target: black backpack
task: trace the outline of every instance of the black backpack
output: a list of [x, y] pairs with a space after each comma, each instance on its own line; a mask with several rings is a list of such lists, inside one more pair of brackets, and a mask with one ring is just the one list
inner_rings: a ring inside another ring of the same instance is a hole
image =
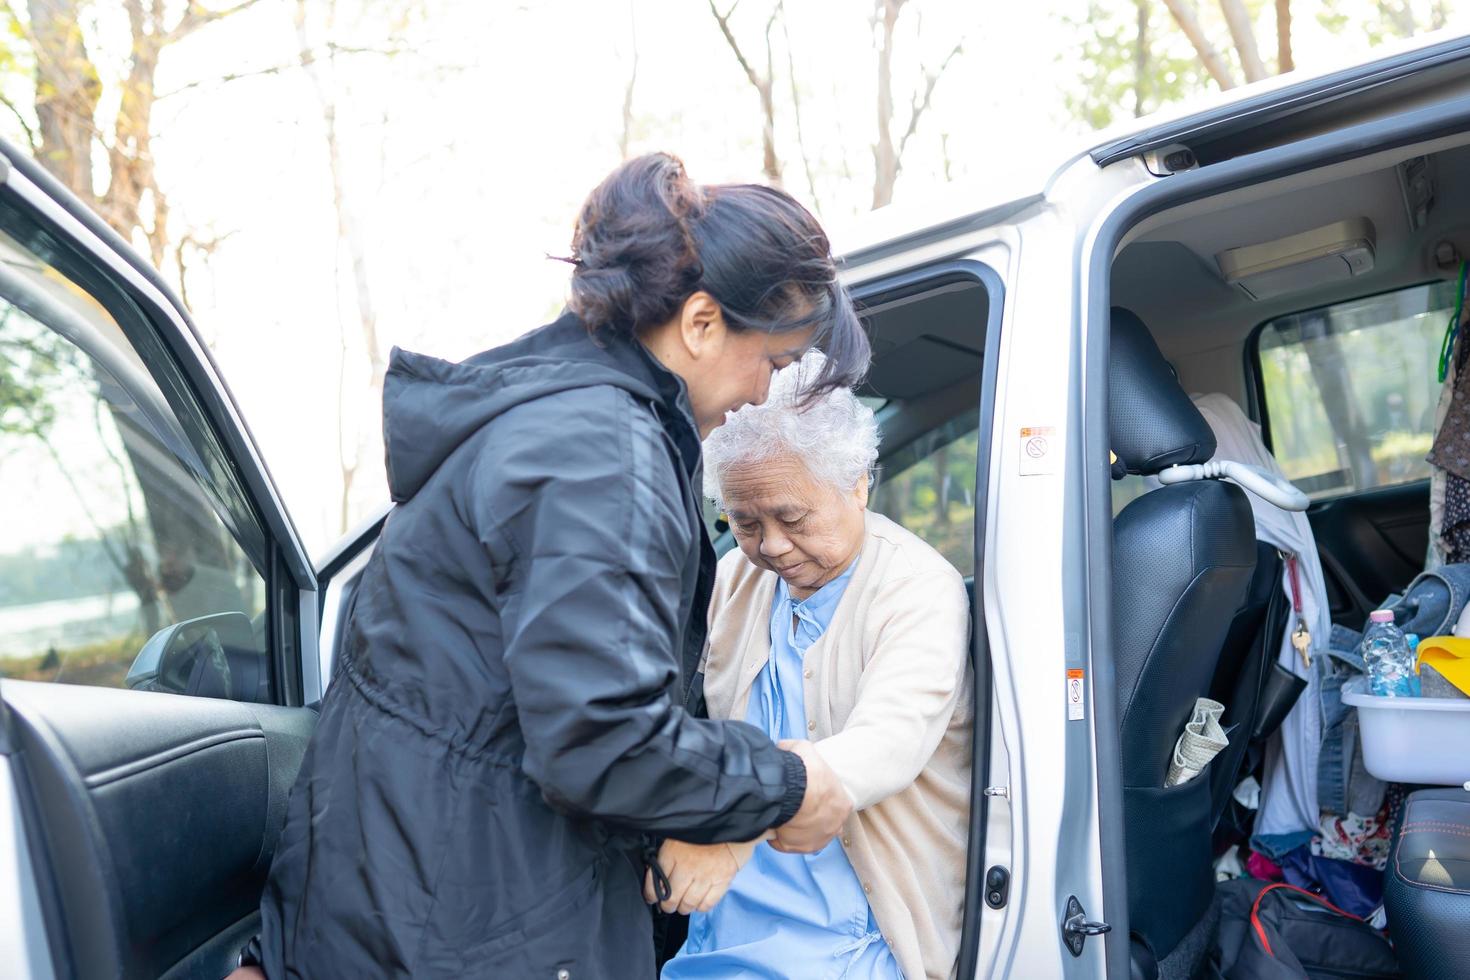
[[1395, 978], [1400, 975], [1392, 945], [1367, 923], [1337, 908], [1321, 896], [1289, 884], [1242, 878], [1219, 883], [1218, 890], [1223, 904], [1219, 936], [1220, 974], [1227, 980], [1297, 980], [1323, 978]]

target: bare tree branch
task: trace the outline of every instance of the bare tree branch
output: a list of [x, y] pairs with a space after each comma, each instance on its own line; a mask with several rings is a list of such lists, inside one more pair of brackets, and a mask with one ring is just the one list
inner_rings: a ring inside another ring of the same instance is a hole
[[[291, 62], [209, 78], [197, 79], [157, 96], [155, 101], [161, 101], [204, 86], [222, 84], [250, 78], [269, 76], [297, 70], [323, 59], [317, 52], [306, 52]], [[378, 55], [389, 59], [406, 53], [407, 49], [395, 48], [353, 47], [329, 43], [325, 45], [327, 61], [339, 55]]]
[[1247, 83], [1258, 81], [1267, 77], [1268, 73], [1260, 56], [1250, 16], [1242, 0], [1220, 0], [1220, 6], [1239, 57]]
[[25, 134], [29, 148], [33, 154], [39, 149], [39, 145], [36, 134], [20, 109], [9, 99], [0, 94], [0, 105], [11, 112], [17, 122], [21, 127]]
[[195, 0], [189, 0], [188, 6], [177, 24], [166, 35], [164, 44], [172, 43], [181, 39], [207, 25], [241, 12], [255, 5], [260, 0], [241, 0], [230, 7], [215, 9], [205, 8]]
[[729, 25], [729, 20], [738, 4], [733, 5], [728, 13], [723, 16], [719, 13], [714, 0], [709, 0], [709, 9], [716, 20], [727, 43], [751, 85], [760, 90], [763, 83], [746, 58]]
[[[307, 30], [308, 0], [298, 0], [295, 20], [303, 67], [315, 89], [321, 109], [340, 245], [346, 249], [350, 261], [361, 339], [370, 368], [369, 393], [374, 400], [380, 398], [387, 365], [380, 344], [368, 261], [366, 236], [349, 196], [337, 123], [338, 94], [329, 85], [321, 69], [320, 59], [311, 56], [312, 49]], [[340, 511], [341, 526], [344, 532], [349, 522], [353, 484], [362, 460], [361, 434], [353, 447], [353, 459], [348, 463], [345, 451], [345, 429], [339, 417], [339, 458], [342, 480]], [[344, 329], [341, 335], [343, 354], [339, 369], [339, 412], [343, 405], [347, 352], [347, 335]], [[336, 5], [334, 0], [328, 6], [328, 31], [335, 22]]]
[[787, 19], [783, 1], [776, 6], [781, 15], [781, 21], [787, 58], [788, 80], [791, 90], [793, 114], [799, 153], [800, 153], [813, 207], [820, 219], [822, 213], [821, 204], [804, 135], [801, 110], [801, 101]]
[[754, 70], [734, 35], [729, 21], [739, 1], [724, 15], [720, 14], [714, 0], [709, 0], [709, 9], [715, 18], [728, 45], [758, 96], [762, 113], [763, 130], [762, 134], [763, 164], [762, 170], [767, 180], [776, 187], [782, 184], [782, 168], [775, 147], [774, 103], [773, 94], [771, 33], [779, 7], [773, 11], [766, 25], [765, 34], [767, 73], [764, 79]]
[[925, 86], [921, 98], [916, 94], [911, 103], [911, 111], [908, 126], [899, 141], [897, 149], [898, 167], [901, 169], [903, 155], [906, 145], [917, 129], [921, 118], [931, 105], [933, 93], [940, 79], [954, 58], [962, 53], [964, 41], [962, 38], [949, 53], [934, 72], [925, 74]]
[[1176, 23], [1194, 48], [1206, 70], [1223, 91], [1235, 87], [1236, 81], [1231, 67], [1222, 54], [1211, 43], [1205, 34], [1191, 0], [1163, 0]]
[[249, 78], [273, 75], [302, 68], [301, 62], [297, 61], [291, 63], [271, 66], [264, 68], [227, 74], [212, 78], [195, 80], [157, 96], [157, 100], [161, 101], [207, 85], [221, 84]]

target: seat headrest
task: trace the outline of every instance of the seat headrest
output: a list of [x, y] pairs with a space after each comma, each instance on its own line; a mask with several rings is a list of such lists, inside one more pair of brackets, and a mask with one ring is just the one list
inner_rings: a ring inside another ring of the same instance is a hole
[[1111, 311], [1111, 348], [1109, 370], [1110, 424], [1111, 448], [1130, 474], [1153, 475], [1171, 466], [1207, 462], [1215, 455], [1216, 441], [1212, 430], [1179, 383], [1142, 321], [1130, 311], [1116, 306]]

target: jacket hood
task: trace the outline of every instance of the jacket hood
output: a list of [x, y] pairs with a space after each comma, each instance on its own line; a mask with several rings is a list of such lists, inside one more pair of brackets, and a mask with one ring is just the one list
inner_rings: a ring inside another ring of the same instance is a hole
[[592, 339], [576, 317], [570, 314], [507, 345], [457, 363], [393, 348], [384, 382], [384, 445], [389, 488], [393, 502], [402, 503], [417, 493], [449, 455], [485, 424], [512, 408], [535, 399], [573, 389], [605, 385], [622, 388], [641, 398], [655, 401], [674, 392], [682, 402], [682, 382], [653, 361], [633, 339], [614, 337]]

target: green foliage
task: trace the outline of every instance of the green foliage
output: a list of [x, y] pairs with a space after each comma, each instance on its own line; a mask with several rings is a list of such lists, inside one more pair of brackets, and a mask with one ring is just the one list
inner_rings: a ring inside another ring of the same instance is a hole
[[[1433, 415], [1440, 391], [1434, 372], [1452, 290], [1446, 284], [1433, 284], [1337, 305], [1321, 312], [1282, 317], [1268, 325], [1261, 338], [1261, 371], [1275, 455], [1289, 478], [1299, 480], [1342, 474], [1331, 486], [1322, 483], [1319, 492], [1333, 493], [1422, 479], [1430, 474], [1425, 457], [1432, 443]], [[1318, 380], [1329, 373], [1344, 380], [1349, 403], [1330, 412]], [[1355, 414], [1359, 425], [1350, 427], [1343, 417]]]
[[974, 572], [975, 485], [979, 436], [972, 418], [964, 417], [951, 422], [898, 453], [875, 485], [869, 508], [891, 518], [929, 543], [966, 576]]
[[76, 349], [50, 330], [26, 329], [35, 325], [27, 318], [16, 317], [14, 308], [6, 306], [0, 316], [0, 435], [27, 435], [45, 439], [56, 419], [55, 397], [63, 387], [74, 383], [80, 370]]
[[1321, 0], [1321, 8], [1317, 15], [1318, 24], [1335, 34], [1345, 34], [1350, 31], [1359, 32], [1374, 46], [1390, 41], [1409, 37], [1445, 26], [1450, 6], [1449, 0], [1376, 0], [1370, 3], [1359, 0]]
[[[1204, 89], [1211, 81], [1185, 44], [1181, 54], [1178, 33], [1166, 9], [1154, 0], [1090, 0], [1084, 18], [1064, 17], [1064, 22], [1080, 39], [1081, 55], [1077, 90], [1063, 94], [1069, 112], [1095, 129], [1107, 128], [1119, 119], [1146, 114]], [[1144, 18], [1144, 48], [1140, 57], [1139, 42], [1140, 10]]]
[[[1094, 128], [1103, 128], [1129, 116], [1149, 113], [1207, 90], [1214, 84], [1194, 50], [1161, 0], [1089, 0], [1084, 16], [1062, 18], [1076, 38], [1075, 47], [1080, 53], [1077, 87], [1063, 96], [1070, 115]], [[1310, 16], [1330, 33], [1347, 37], [1365, 37], [1371, 47], [1446, 26], [1453, 0], [1297, 0], [1291, 5], [1295, 24]], [[1240, 59], [1214, 0], [1192, 0], [1204, 30], [1213, 45], [1235, 69], [1238, 82]], [[1274, 0], [1249, 0], [1245, 7], [1257, 29], [1256, 46], [1269, 70], [1277, 43], [1274, 31]], [[1141, 59], [1138, 45], [1140, 9], [1144, 14], [1146, 43]]]

